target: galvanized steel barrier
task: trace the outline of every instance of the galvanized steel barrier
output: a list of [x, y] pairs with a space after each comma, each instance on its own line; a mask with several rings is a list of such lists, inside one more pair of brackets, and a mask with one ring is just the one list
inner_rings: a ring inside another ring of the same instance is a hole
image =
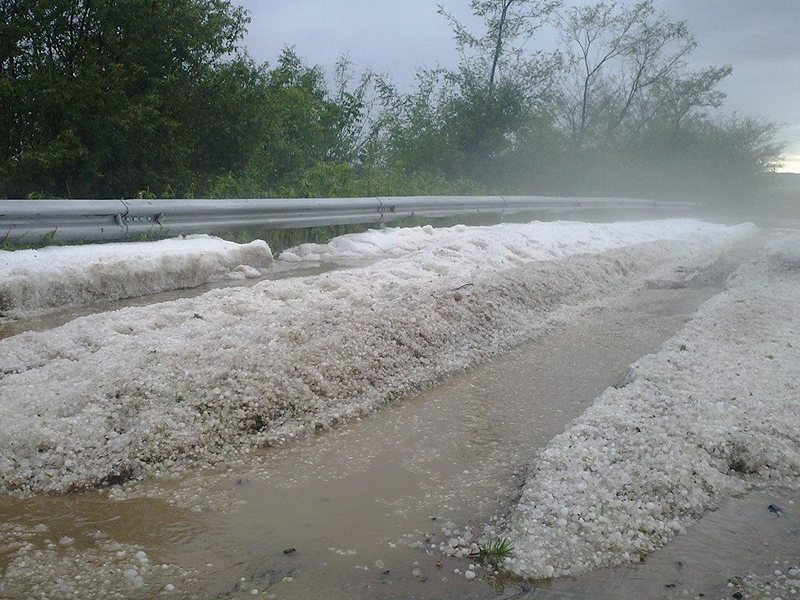
[[694, 203], [613, 198], [518, 196], [418, 196], [414, 197], [391, 197], [312, 199], [142, 200], [0, 200], [0, 239], [15, 243], [34, 243], [48, 236], [60, 241], [96, 241], [136, 239], [146, 236], [154, 238], [196, 233], [217, 233], [256, 228], [279, 229], [345, 224], [380, 224], [415, 216], [432, 218], [465, 215], [508, 215], [536, 211], [558, 211], [575, 212], [590, 209], [627, 209], [663, 211], [676, 213], [693, 209]]

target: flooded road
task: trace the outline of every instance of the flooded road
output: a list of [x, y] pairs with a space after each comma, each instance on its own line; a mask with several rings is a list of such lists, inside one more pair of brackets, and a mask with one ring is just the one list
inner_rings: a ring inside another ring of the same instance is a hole
[[[476, 536], [513, 500], [524, 479], [523, 468], [534, 454], [576, 417], [608, 386], [620, 380], [635, 359], [660, 347], [704, 301], [720, 290], [735, 261], [722, 260], [680, 289], [643, 289], [558, 318], [542, 338], [370, 417], [286, 447], [269, 449], [243, 459], [226, 471], [199, 472], [178, 481], [152, 481], [130, 486], [124, 492], [98, 493], [57, 498], [0, 499], [0, 520], [34, 532], [24, 542], [49, 552], [47, 568], [63, 570], [59, 545], [76, 554], [97, 551], [98, 538], [145, 548], [150, 563], [180, 566], [181, 572], [151, 570], [143, 587], [125, 591], [122, 597], [244, 598], [258, 596], [291, 600], [398, 598], [598, 598], [606, 590], [615, 598], [658, 597], [675, 578], [673, 562], [698, 563], [683, 550], [668, 554], [683, 536], [645, 567], [650, 571], [624, 569], [532, 587], [526, 583], [490, 584], [479, 567], [477, 581], [468, 581], [463, 574], [474, 560], [445, 557], [438, 547], [453, 538]], [[719, 543], [747, 561], [737, 541], [724, 539], [725, 517], [708, 526], [722, 536]], [[80, 576], [76, 598], [95, 597], [77, 560], [70, 577]], [[19, 545], [0, 547], [0, 571], [6, 568]], [[694, 585], [704, 577], [702, 567], [696, 575], [682, 577], [681, 586]], [[108, 568], [123, 569], [126, 558], [124, 554]], [[702, 533], [701, 543], [714, 538]]]

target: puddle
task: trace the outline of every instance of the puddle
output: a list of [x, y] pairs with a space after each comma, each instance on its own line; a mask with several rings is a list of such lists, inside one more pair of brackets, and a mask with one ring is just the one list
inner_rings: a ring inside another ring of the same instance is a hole
[[[73, 538], [77, 548], [92, 546], [94, 532], [101, 531], [113, 535], [114, 539], [122, 543], [134, 543], [148, 546], [160, 544], [165, 536], [176, 541], [190, 535], [194, 527], [201, 525], [191, 513], [168, 506], [158, 500], [140, 499], [128, 501], [110, 501], [107, 495], [99, 493], [57, 497], [34, 497], [23, 500], [0, 497], [0, 514], [2, 523], [16, 522], [30, 525], [47, 526], [38, 539], [59, 540], [65, 536]], [[0, 544], [0, 569], [6, 567], [9, 558]]]
[[[615, 578], [555, 583], [547, 590], [514, 583], [501, 590], [481, 580], [486, 572], [478, 570], [478, 581], [469, 582], [462, 576], [470, 560], [445, 557], [437, 545], [464, 535], [471, 523], [473, 535], [515, 496], [523, 479], [522, 466], [605, 389], [619, 380], [637, 357], [658, 349], [706, 299], [718, 291], [734, 263], [722, 261], [682, 289], [647, 289], [604, 303], [526, 346], [455, 377], [437, 387], [365, 419], [287, 447], [265, 450], [234, 471], [197, 473], [181, 481], [144, 483], [134, 488], [145, 497], [119, 501], [99, 493], [58, 498], [0, 499], [0, 521], [30, 527], [45, 522], [52, 540], [63, 534], [90, 546], [92, 534], [98, 530], [119, 542], [144, 546], [154, 561], [179, 565], [195, 575], [173, 597], [242, 598], [260, 595], [288, 600], [400, 598], [443, 599], [534, 597], [526, 594], [550, 593], [549, 597], [598, 597], [596, 590]], [[6, 567], [10, 554], [0, 549], [0, 570]], [[628, 596], [616, 587], [615, 597], [650, 597]]]

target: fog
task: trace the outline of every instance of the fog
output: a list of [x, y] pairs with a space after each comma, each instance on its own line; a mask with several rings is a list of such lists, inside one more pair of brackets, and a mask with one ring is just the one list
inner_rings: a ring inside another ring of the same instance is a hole
[[[301, 58], [330, 70], [339, 56], [345, 53], [360, 70], [368, 68], [387, 73], [403, 89], [411, 86], [418, 68], [440, 65], [453, 68], [459, 60], [448, 24], [437, 12], [438, 3], [468, 23], [471, 17], [467, 0], [408, 0], [401, 3], [384, 0], [353, 2], [327, 2], [320, 0], [240, 0], [251, 13], [252, 20], [245, 43], [250, 53], [258, 60], [273, 62], [283, 46], [295, 46]], [[800, 29], [800, 4], [794, 0], [776, 0], [766, 3], [743, 0], [661, 0], [655, 5], [675, 19], [685, 19], [700, 43], [690, 60], [692, 67], [733, 64], [733, 75], [724, 81], [720, 89], [728, 94], [724, 110], [765, 118], [782, 124], [778, 139], [787, 142], [783, 171], [800, 172], [800, 113], [797, 109], [797, 99], [800, 95], [800, 46], [797, 42], [797, 33]], [[535, 42], [543, 48], [554, 47], [556, 39], [554, 31], [541, 30]]]

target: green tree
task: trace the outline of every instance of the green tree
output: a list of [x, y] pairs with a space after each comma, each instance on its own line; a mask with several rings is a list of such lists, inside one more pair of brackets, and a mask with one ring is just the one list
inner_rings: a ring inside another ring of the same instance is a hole
[[362, 110], [361, 100], [357, 92], [352, 94], [342, 87], [337, 97], [329, 92], [321, 68], [306, 66], [293, 49], [289, 48], [283, 51], [275, 67], [266, 71], [260, 99], [260, 125], [249, 132], [255, 142], [255, 147], [247, 162], [245, 176], [256, 182], [257, 188], [263, 190], [276, 190], [292, 195], [291, 188], [322, 163], [349, 165], [354, 159], [356, 141], [354, 131]]
[[441, 173], [450, 179], [469, 178], [487, 182], [491, 180], [502, 156], [513, 147], [515, 136], [539, 105], [540, 97], [551, 83], [556, 64], [552, 57], [539, 52], [526, 52], [524, 46], [561, 2], [546, 0], [471, 0], [472, 13], [481, 20], [480, 32], [474, 32], [440, 6], [439, 12], [450, 22], [461, 61], [457, 69], [420, 70], [416, 89], [388, 106], [389, 118], [387, 122], [389, 163], [406, 172]]
[[536, 77], [519, 77], [533, 74], [540, 69], [541, 53], [532, 53], [525, 50], [525, 45], [545, 23], [550, 14], [562, 4], [562, 0], [469, 0], [473, 15], [483, 20], [483, 32], [474, 33], [440, 5], [439, 11], [451, 24], [458, 50], [469, 62], [475, 78], [481, 80], [485, 86], [485, 102], [491, 106], [498, 81], [503, 77], [516, 79], [522, 85], [536, 86], [539, 82]]
[[562, 87], [561, 102], [564, 120], [577, 147], [600, 145], [607, 147], [621, 127], [632, 114], [637, 104], [649, 89], [674, 76], [684, 65], [684, 60], [697, 45], [684, 21], [673, 21], [656, 10], [652, 0], [647, 0], [631, 5], [601, 2], [597, 4], [572, 7], [557, 20], [565, 45], [563, 51], [571, 71]]
[[704, 116], [703, 109], [722, 107], [726, 95], [718, 89], [720, 82], [732, 73], [732, 67], [727, 65], [722, 67], [711, 67], [698, 71], [671, 77], [664, 77], [654, 86], [653, 101], [653, 119], [667, 124], [669, 144], [673, 147], [678, 141], [683, 127], [696, 115], [700, 114]]
[[252, 83], [253, 75], [248, 60], [234, 55], [247, 23], [246, 13], [225, 0], [93, 0], [0, 0], [3, 17], [0, 53], [0, 116], [3, 138], [0, 142], [0, 196], [22, 195], [37, 190], [60, 195], [105, 196], [130, 195], [141, 189], [189, 188], [195, 167], [214, 164], [219, 170], [234, 166], [241, 153], [234, 150], [227, 161], [208, 135], [226, 130], [216, 109], [226, 108], [227, 83]]
[[[643, 195], [749, 193], [780, 155], [772, 124], [745, 118], [721, 119], [712, 116], [725, 99], [719, 84], [732, 72], [729, 66], [690, 70], [686, 60], [696, 43], [686, 24], [656, 11], [654, 0], [626, 3], [602, 2], [559, 10], [560, 0], [469, 0], [479, 26], [471, 29], [440, 8], [451, 25], [460, 61], [455, 69], [422, 69], [413, 90], [402, 94], [383, 76], [369, 72], [355, 78], [348, 60], [341, 60], [330, 86], [319, 67], [307, 64], [289, 47], [272, 67], [254, 62], [239, 46], [249, 19], [245, 11], [224, 0], [0, 0], [0, 196], [50, 195], [117, 198], [131, 195], [294, 196], [470, 192]], [[531, 49], [531, 39], [550, 22], [561, 32], [562, 48], [553, 54]]]

